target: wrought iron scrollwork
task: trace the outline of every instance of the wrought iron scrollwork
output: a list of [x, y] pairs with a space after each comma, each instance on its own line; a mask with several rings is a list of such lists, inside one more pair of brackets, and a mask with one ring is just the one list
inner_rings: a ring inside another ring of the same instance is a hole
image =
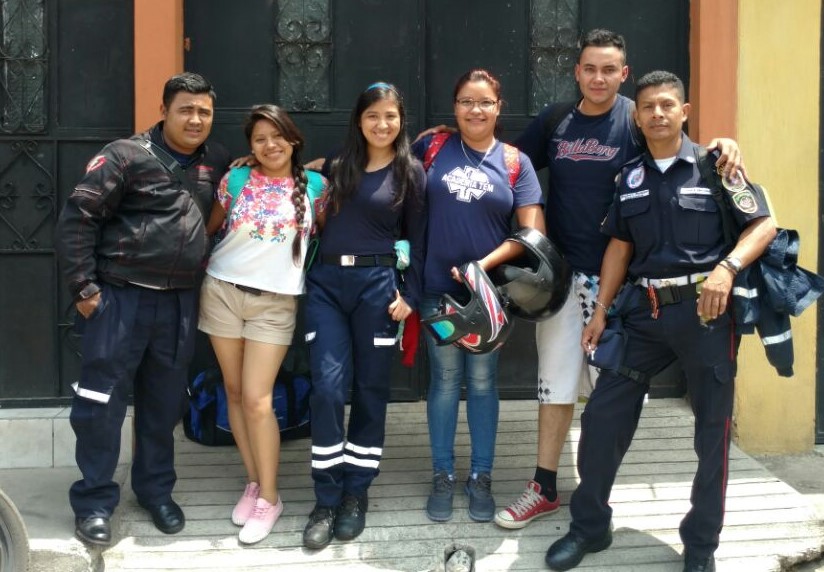
[[48, 71], [48, 52], [45, 17], [45, 0], [0, 0], [0, 133], [44, 133], [47, 125], [47, 101], [45, 90]]
[[279, 0], [278, 7], [275, 44], [278, 67], [278, 83], [279, 93], [277, 99], [286, 109], [298, 111], [319, 111], [328, 110], [330, 106], [330, 67], [332, 51], [332, 29], [329, 0]]
[[547, 103], [575, 99], [578, 94], [573, 72], [577, 51], [577, 41], [580, 34], [580, 0], [531, 0], [530, 11], [531, 28], [530, 33], [530, 67], [532, 81], [529, 102], [531, 114], [537, 114]]
[[36, 141], [27, 140], [10, 142], [11, 159], [4, 165], [0, 166], [0, 181], [4, 181], [0, 189], [0, 252], [38, 251], [52, 248], [53, 220], [56, 210], [56, 194], [53, 176], [40, 160], [43, 153]]

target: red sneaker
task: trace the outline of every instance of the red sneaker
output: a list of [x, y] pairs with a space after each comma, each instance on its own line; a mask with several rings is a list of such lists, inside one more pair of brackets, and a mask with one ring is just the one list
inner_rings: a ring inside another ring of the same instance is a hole
[[541, 487], [537, 482], [530, 480], [520, 498], [503, 510], [497, 513], [494, 519], [495, 524], [505, 529], [521, 529], [535, 519], [556, 512], [560, 507], [560, 499], [556, 498], [553, 502], [541, 494]]

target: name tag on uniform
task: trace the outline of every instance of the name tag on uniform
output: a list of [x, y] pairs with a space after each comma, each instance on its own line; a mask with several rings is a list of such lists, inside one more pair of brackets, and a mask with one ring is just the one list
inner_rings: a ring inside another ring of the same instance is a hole
[[649, 196], [649, 190], [647, 189], [630, 193], [624, 194], [619, 195], [620, 201], [623, 202], [628, 200], [632, 200], [642, 198]]
[[679, 190], [682, 195], [706, 195], [708, 196], [713, 195], [711, 189], [703, 187], [684, 187]]

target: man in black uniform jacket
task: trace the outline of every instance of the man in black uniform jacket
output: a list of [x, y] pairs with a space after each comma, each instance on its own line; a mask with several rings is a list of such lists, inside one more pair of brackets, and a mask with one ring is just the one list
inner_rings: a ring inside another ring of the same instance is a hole
[[63, 272], [78, 312], [76, 328], [83, 333], [81, 372], [69, 417], [77, 439], [76, 460], [83, 477], [70, 487], [70, 502], [76, 517], [76, 534], [82, 541], [105, 546], [111, 542], [110, 518], [120, 499], [120, 490], [113, 478], [119, 455], [121, 429], [130, 392], [134, 395], [134, 456], [130, 480], [138, 501], [150, 514], [156, 527], [168, 535], [181, 531], [185, 523], [183, 512], [170, 496], [175, 483], [173, 429], [181, 417], [185, 401], [187, 367], [193, 353], [197, 316], [197, 292], [208, 242], [205, 227], [216, 188], [229, 163], [228, 153], [220, 146], [205, 142], [212, 127], [215, 95], [212, 85], [199, 75], [186, 73], [170, 78], [163, 89], [162, 120], [148, 132], [110, 143], [86, 165], [86, 172], [70, 196], [58, 220], [58, 252]]
[[635, 120], [647, 139], [648, 151], [624, 166], [618, 178], [615, 198], [601, 229], [611, 237], [601, 268], [601, 285], [593, 319], [583, 332], [582, 346], [592, 352], [605, 328], [606, 312], [628, 274], [632, 281], [616, 303], [627, 337], [623, 366], [616, 371], [603, 370], [581, 417], [581, 434], [578, 451], [579, 485], [569, 502], [572, 519], [569, 533], [549, 547], [545, 561], [554, 571], [574, 568], [586, 554], [606, 549], [612, 542], [609, 496], [620, 464], [629, 447], [639, 419], [650, 377], [678, 358], [684, 367], [690, 401], [695, 417], [695, 449], [699, 460], [691, 497], [692, 507], [679, 526], [684, 550], [685, 571], [712, 571], [723, 519], [738, 338], [727, 306], [735, 274], [760, 256], [777, 232], [763, 195], [739, 176], [722, 180], [733, 217], [742, 231], [736, 245], [725, 242], [721, 214], [712, 195], [711, 183], [703, 180], [696, 160], [696, 145], [681, 131], [689, 111], [682, 82], [672, 73], [659, 71], [647, 74], [637, 83]]

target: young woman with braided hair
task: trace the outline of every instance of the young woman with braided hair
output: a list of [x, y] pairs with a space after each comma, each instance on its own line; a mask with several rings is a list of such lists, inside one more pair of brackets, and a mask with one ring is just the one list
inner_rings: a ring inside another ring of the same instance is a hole
[[272, 406], [274, 381], [292, 339], [296, 319], [297, 297], [304, 289], [303, 264], [309, 236], [314, 223], [307, 193], [307, 178], [299, 157], [304, 144], [303, 137], [285, 111], [275, 105], [260, 105], [253, 108], [244, 126], [256, 162], [239, 193], [230, 184], [231, 171], [221, 180], [208, 229], [211, 233], [224, 226], [224, 231], [209, 260], [201, 293], [199, 328], [209, 335], [222, 372], [227, 394], [230, 425], [247, 473], [248, 483], [232, 514], [232, 522], [242, 527], [238, 539], [245, 544], [258, 542], [268, 535], [284, 507], [277, 491], [277, 468], [279, 461], [280, 437]]
[[[348, 134], [340, 154], [324, 162], [330, 181], [318, 259], [307, 274], [306, 333], [311, 365], [312, 471], [316, 503], [302, 534], [305, 548], [321, 549], [334, 539], [351, 540], [363, 532], [368, 505], [367, 490], [378, 473], [382, 451], [392, 363], [395, 357], [398, 323], [411, 313], [420, 298], [425, 232], [424, 174], [421, 164], [412, 157], [406, 131], [403, 98], [394, 86], [381, 82], [370, 85], [359, 95], [351, 115]], [[397, 239], [409, 240], [412, 260], [401, 281], [394, 247]], [[344, 406], [351, 387], [352, 395], [348, 427], [344, 428]]]

